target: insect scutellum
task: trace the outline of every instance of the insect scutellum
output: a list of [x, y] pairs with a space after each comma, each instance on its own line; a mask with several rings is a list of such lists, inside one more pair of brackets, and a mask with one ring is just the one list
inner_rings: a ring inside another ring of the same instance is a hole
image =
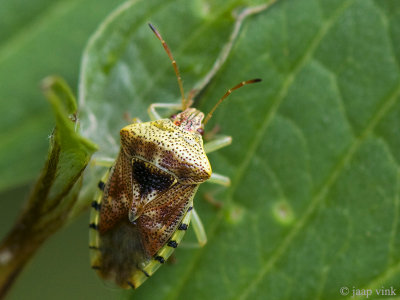
[[[226, 186], [230, 183], [229, 178], [212, 172], [211, 166], [206, 154], [231, 144], [231, 137], [224, 136], [203, 144], [202, 134], [205, 126], [219, 104], [235, 90], [247, 84], [261, 81], [256, 79], [241, 82], [227, 91], [204, 118], [204, 113], [192, 107], [193, 92], [186, 98], [178, 67], [167, 45], [154, 26], [148, 24], [162, 44], [172, 63], [177, 79], [181, 95], [181, 104], [165, 104], [157, 103], [150, 105], [148, 112], [152, 122], [137, 122], [120, 129], [121, 149], [114, 164], [99, 184], [100, 191], [97, 199], [93, 201], [90, 228], [89, 246], [91, 254], [91, 265], [102, 278], [113, 281], [123, 288], [137, 288], [165, 262], [180, 243], [191, 221], [200, 246], [204, 245], [207, 240], [203, 226], [193, 206], [193, 199], [200, 184], [206, 181]], [[168, 119], [163, 119], [157, 114], [156, 108], [171, 108], [180, 112]]]

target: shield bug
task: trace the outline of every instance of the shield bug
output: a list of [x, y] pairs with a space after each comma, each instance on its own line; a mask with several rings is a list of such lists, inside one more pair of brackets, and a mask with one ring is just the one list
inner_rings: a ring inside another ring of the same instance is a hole
[[[149, 23], [150, 28], [161, 42], [172, 63], [177, 79], [182, 99], [180, 104], [152, 104], [149, 108], [149, 115], [153, 122], [138, 122], [122, 128], [120, 132], [121, 148], [116, 161], [99, 184], [101, 192], [98, 197], [92, 204], [89, 245], [91, 253], [91, 265], [102, 278], [113, 281], [123, 288], [137, 288], [165, 262], [179, 244], [191, 221], [200, 245], [206, 244], [206, 236], [201, 222], [193, 207], [193, 199], [200, 184], [207, 181], [229, 186], [229, 178], [213, 173], [206, 153], [214, 151], [231, 143], [231, 137], [223, 137], [203, 145], [202, 135], [206, 124], [219, 104], [234, 90], [248, 84], [261, 81], [257, 79], [242, 82], [227, 91], [205, 118], [203, 112], [191, 107], [192, 99], [185, 96], [179, 70], [170, 50], [157, 30]], [[170, 108], [182, 111], [168, 119], [163, 119], [157, 114], [156, 108]]]

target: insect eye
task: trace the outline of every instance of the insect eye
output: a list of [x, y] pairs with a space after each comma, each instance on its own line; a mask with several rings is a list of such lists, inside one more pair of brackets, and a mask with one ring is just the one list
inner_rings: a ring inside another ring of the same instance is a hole
[[172, 114], [170, 117], [171, 120], [174, 120], [175, 119], [177, 115], [176, 114]]
[[198, 128], [197, 131], [199, 134], [203, 136], [204, 134], [204, 129], [202, 128]]

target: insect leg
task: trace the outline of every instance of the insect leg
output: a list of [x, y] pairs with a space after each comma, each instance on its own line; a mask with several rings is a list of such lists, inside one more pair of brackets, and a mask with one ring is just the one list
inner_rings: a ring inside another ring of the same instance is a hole
[[191, 219], [192, 224], [196, 237], [198, 241], [199, 246], [202, 247], [207, 243], [207, 237], [205, 232], [204, 227], [202, 223], [200, 218], [195, 210], [196, 209], [193, 209]]
[[214, 198], [212, 194], [208, 193], [205, 193], [204, 195], [204, 199], [210, 204], [216, 208], [219, 209], [223, 206], [223, 203], [218, 201]]
[[230, 186], [231, 180], [230, 182], [230, 178], [217, 173], [212, 172], [211, 176], [207, 181], [207, 182], [212, 183], [218, 184], [224, 186]]
[[92, 159], [90, 163], [95, 166], [101, 166], [109, 168], [110, 167], [114, 165], [115, 159], [114, 158], [102, 157], [97, 157], [99, 158]]
[[211, 141], [204, 144], [204, 148], [206, 153], [209, 153], [218, 150], [231, 144], [232, 142], [232, 138], [229, 136], [221, 136]]
[[182, 107], [180, 103], [154, 103], [150, 105], [148, 109], [148, 114], [151, 120], [153, 121], [158, 120], [162, 118], [155, 109], [160, 108], [175, 110], [181, 110]]

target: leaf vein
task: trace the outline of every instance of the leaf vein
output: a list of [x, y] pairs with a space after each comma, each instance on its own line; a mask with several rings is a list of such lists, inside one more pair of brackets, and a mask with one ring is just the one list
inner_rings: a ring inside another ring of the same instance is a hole
[[283, 83], [280, 91], [265, 118], [253, 141], [250, 145], [247, 152], [232, 181], [232, 187], [230, 195], [232, 197], [238, 184], [242, 179], [246, 170], [247, 170], [251, 160], [259, 145], [264, 135], [276, 114], [278, 109], [288, 92], [291, 85], [294, 81], [295, 77], [311, 58], [317, 47], [323, 38], [344, 10], [356, 0], [348, 0], [333, 14], [331, 19], [325, 23], [317, 33], [302, 57]]
[[[259, 273], [259, 274], [242, 294], [238, 299], [246, 299], [251, 290], [260, 283], [262, 279], [268, 272], [275, 263], [283, 254], [287, 249], [292, 241], [297, 235], [297, 234], [306, 224], [310, 217], [315, 211], [318, 206], [324, 199], [344, 168], [350, 161], [364, 140], [368, 137], [375, 127], [383, 117], [397, 101], [400, 94], [400, 82], [399, 82], [396, 89], [384, 100], [382, 105], [373, 116], [366, 127], [357, 138], [355, 138], [352, 144], [334, 168], [324, 184], [316, 195], [312, 200], [307, 210], [301, 219], [293, 226], [293, 230], [290, 232], [272, 257], [264, 266]], [[392, 269], [392, 273], [400, 271], [400, 262], [396, 267]]]

